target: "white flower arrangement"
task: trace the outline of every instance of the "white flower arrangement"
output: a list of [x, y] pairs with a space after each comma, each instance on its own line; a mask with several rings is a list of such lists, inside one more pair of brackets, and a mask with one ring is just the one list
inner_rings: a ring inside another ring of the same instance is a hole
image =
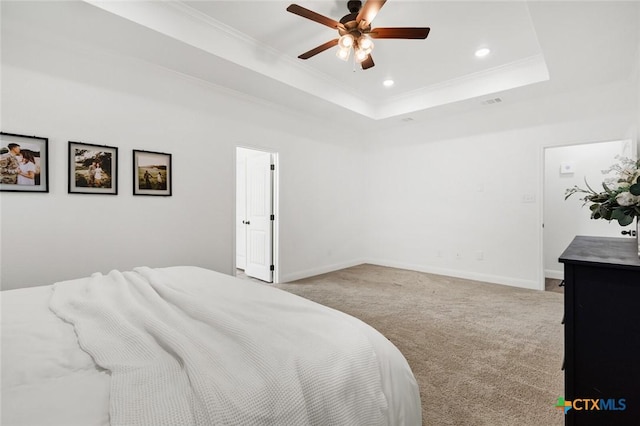
[[576, 193], [587, 194], [581, 199], [587, 204], [591, 203], [590, 207], [592, 219], [617, 220], [621, 226], [626, 226], [632, 223], [636, 218], [640, 218], [640, 160], [634, 160], [624, 157], [617, 156], [619, 163], [613, 165], [609, 168], [602, 171], [604, 175], [615, 171], [617, 176], [606, 178], [602, 184], [604, 191], [600, 192], [594, 191], [585, 180], [586, 189], [575, 186], [566, 190], [565, 200]]

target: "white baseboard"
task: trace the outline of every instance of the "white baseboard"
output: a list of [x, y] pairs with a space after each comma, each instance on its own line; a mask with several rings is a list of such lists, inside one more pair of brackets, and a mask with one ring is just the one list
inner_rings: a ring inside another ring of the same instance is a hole
[[410, 270], [428, 273], [478, 281], [536, 290], [545, 290], [541, 287], [542, 283], [532, 280], [525, 280], [517, 278], [479, 273], [458, 270], [445, 268], [440, 268], [422, 265], [410, 264], [394, 261], [390, 261], [378, 259], [368, 259], [365, 263]]
[[544, 290], [539, 282], [532, 280], [525, 280], [517, 278], [495, 275], [471, 272], [445, 268], [440, 268], [379, 259], [358, 259], [350, 261], [289, 273], [280, 277], [280, 282], [284, 283], [298, 280], [355, 266], [365, 263], [370, 264], [422, 272], [471, 280], [491, 283], [536, 290]]
[[283, 283], [294, 281], [310, 277], [343, 269], [359, 265], [365, 263], [362, 259], [359, 259], [351, 261], [328, 265], [301, 271], [294, 272], [286, 274], [280, 277], [280, 282]]
[[551, 270], [546, 270], [544, 271], [545, 275], [545, 278], [558, 279], [563, 280], [564, 278], [564, 273], [563, 271]]

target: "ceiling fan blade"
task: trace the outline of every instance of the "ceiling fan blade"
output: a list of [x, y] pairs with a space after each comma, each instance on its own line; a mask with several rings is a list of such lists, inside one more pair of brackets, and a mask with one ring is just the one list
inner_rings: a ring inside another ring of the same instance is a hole
[[344, 28], [344, 26], [339, 22], [310, 10], [300, 6], [296, 4], [292, 4], [285, 9], [292, 13], [319, 23], [327, 26], [333, 29]]
[[362, 21], [366, 22], [366, 24], [370, 24], [383, 6], [387, 0], [367, 0], [360, 10], [356, 18], [356, 23], [357, 21], [360, 26]]
[[430, 27], [401, 27], [397, 28], [374, 28], [368, 33], [371, 38], [382, 39], [426, 39], [430, 31]]
[[361, 64], [362, 69], [365, 70], [373, 67], [375, 64], [372, 58], [371, 54], [370, 53], [367, 57]]
[[337, 45], [339, 40], [340, 39], [334, 39], [332, 40], [327, 42], [313, 49], [298, 56], [299, 59], [309, 59], [309, 58], [318, 54], [328, 49]]

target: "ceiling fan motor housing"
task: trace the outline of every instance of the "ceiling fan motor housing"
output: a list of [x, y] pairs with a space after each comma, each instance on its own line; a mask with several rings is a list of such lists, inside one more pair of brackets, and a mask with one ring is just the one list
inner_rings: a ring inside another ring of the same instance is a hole
[[344, 16], [340, 19], [340, 23], [344, 25], [344, 29], [338, 28], [339, 33], [341, 36], [347, 34], [351, 34], [357, 39], [360, 35], [371, 31], [371, 27], [369, 23], [362, 22], [360, 26], [356, 20], [362, 5], [362, 1], [355, 1], [351, 0], [353, 1], [348, 1], [347, 6], [351, 13]]
[[356, 11], [355, 13], [351, 13], [346, 15], [340, 19], [340, 23], [341, 23], [346, 26], [347, 23], [352, 22], [356, 22], [356, 18], [358, 14]]
[[350, 13], [342, 17], [339, 22], [346, 26], [348, 23], [353, 22], [355, 23], [358, 14], [360, 10], [362, 5], [362, 1], [348, 1], [347, 6], [350, 12]]
[[357, 38], [362, 34], [370, 32], [372, 26], [368, 25], [364, 26], [359, 26], [355, 19], [354, 15], [353, 19], [345, 22], [340, 21], [344, 26], [344, 28], [338, 28], [338, 33], [339, 31], [340, 36], [347, 34], [351, 34]]

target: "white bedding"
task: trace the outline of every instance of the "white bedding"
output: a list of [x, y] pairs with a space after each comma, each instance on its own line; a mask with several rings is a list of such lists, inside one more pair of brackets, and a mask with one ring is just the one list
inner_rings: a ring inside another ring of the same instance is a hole
[[[248, 418], [255, 424], [361, 424], [420, 425], [421, 411], [417, 385], [405, 359], [395, 347], [378, 332], [355, 318], [276, 289], [198, 268], [175, 267], [152, 270], [145, 268], [122, 275], [116, 272], [58, 284], [56, 311], [73, 316], [71, 305], [64, 305], [75, 288], [89, 288], [91, 280], [95, 283], [123, 280], [155, 282], [156, 287], [144, 287], [151, 299], [164, 292], [161, 299], [171, 299], [171, 310], [182, 304], [187, 314], [177, 313], [178, 323], [194, 320], [201, 325], [182, 333], [197, 336], [198, 346], [209, 346], [208, 361], [187, 361], [202, 369], [202, 374], [192, 374], [198, 391], [189, 390], [179, 398], [193, 401], [193, 395], [203, 395], [207, 402], [195, 408], [191, 424], [197, 424], [197, 418], [204, 419], [202, 424], [245, 424]], [[154, 413], [135, 413], [139, 407], [168, 403], [164, 395], [149, 397], [149, 390], [131, 390], [129, 381], [123, 394], [108, 371], [97, 366], [89, 355], [80, 348], [72, 325], [61, 320], [49, 310], [52, 286], [2, 292], [2, 425], [108, 425], [111, 418], [125, 424], [155, 424]], [[93, 353], [101, 363], [132, 361], [129, 356], [118, 357], [118, 352], [111, 351], [107, 360], [101, 358], [112, 347], [91, 330], [85, 343], [90, 351], [101, 350], [103, 355]], [[185, 367], [175, 349], [166, 348], [167, 342], [157, 341], [157, 337], [145, 343], [150, 349], [154, 340], [174, 356], [162, 358], [162, 363]], [[122, 416], [123, 407], [113, 408], [120, 400], [125, 401], [143, 395], [133, 406], [135, 421]], [[207, 329], [209, 323], [222, 320], [222, 329], [212, 332]], [[347, 350], [349, 340], [360, 354], [352, 360]], [[97, 298], [120, 297], [117, 292], [109, 295], [102, 286]], [[189, 350], [187, 340], [178, 340], [178, 350]], [[165, 420], [177, 409], [173, 405], [168, 412], [158, 411]], [[169, 343], [176, 344], [175, 336], [162, 331]], [[181, 390], [190, 379], [176, 379]], [[234, 409], [241, 420], [230, 421]], [[176, 368], [173, 373], [182, 374], [186, 368]], [[163, 322], [172, 314], [165, 312]], [[209, 362], [211, 368], [200, 365]], [[267, 387], [270, 392], [258, 392]]]

